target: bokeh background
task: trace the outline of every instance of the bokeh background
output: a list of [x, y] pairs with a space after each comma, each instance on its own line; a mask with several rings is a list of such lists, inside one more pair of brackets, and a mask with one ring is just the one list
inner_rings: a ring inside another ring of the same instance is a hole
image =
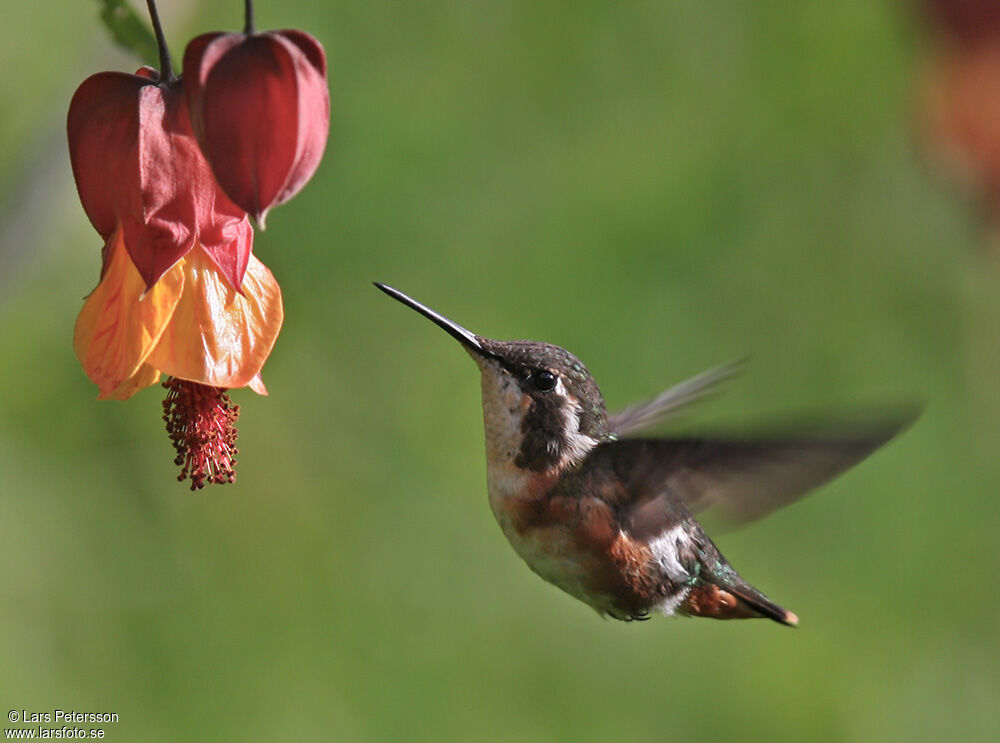
[[[65, 111], [75, 86], [95, 70], [135, 68], [97, 22], [98, 2], [6, 3], [0, 34], [0, 527], [0, 703], [4, 709], [117, 712], [121, 722], [104, 726], [109, 740], [577, 741], [582, 740], [994, 740], [1000, 685], [998, 475], [1000, 280], [997, 250], [973, 197], [941, 175], [921, 133], [920, 90], [934, 47], [905, 2], [505, 2], [259, 2], [259, 28], [306, 28], [327, 46], [333, 107], [331, 146], [314, 180], [296, 200], [273, 211], [254, 249], [283, 285], [287, 321], [264, 375], [271, 394], [233, 393], [242, 410], [238, 482], [193, 494], [177, 481], [155, 387], [125, 403], [99, 402], [70, 348], [74, 317], [98, 278], [100, 244], [74, 193], [64, 138]], [[530, 574], [506, 544], [487, 507], [477, 370], [449, 337], [371, 287], [372, 279], [391, 283], [484, 335], [548, 340], [570, 348], [588, 364], [615, 408], [728, 359], [751, 353], [748, 371], [699, 413], [702, 427], [911, 399], [927, 401], [923, 419], [890, 447], [809, 499], [717, 542], [743, 575], [803, 619], [797, 631], [766, 622], [608, 622]], [[176, 57], [197, 32], [241, 27], [241, 2], [161, 2], [167, 34]]]

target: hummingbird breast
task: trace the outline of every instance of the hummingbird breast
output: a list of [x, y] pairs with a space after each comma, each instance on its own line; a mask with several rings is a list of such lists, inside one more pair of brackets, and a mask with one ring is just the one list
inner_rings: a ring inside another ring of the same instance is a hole
[[[604, 614], [620, 619], [644, 618], [651, 610], [673, 613], [689, 590], [681, 581], [688, 576], [675, 560], [664, 565], [664, 545], [651, 545], [633, 538], [618, 526], [612, 507], [599, 498], [559, 493], [559, 475], [536, 475], [526, 479], [526, 486], [518, 495], [490, 487], [490, 505], [501, 529], [516, 552], [537, 575]], [[665, 568], [676, 565], [678, 569], [671, 578]]]

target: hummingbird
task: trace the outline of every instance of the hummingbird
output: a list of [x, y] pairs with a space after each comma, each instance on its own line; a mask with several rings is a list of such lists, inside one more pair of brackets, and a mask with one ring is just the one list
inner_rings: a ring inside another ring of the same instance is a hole
[[477, 335], [394, 288], [375, 281], [377, 288], [434, 322], [461, 343], [480, 369], [489, 503], [504, 535], [533, 572], [607, 617], [625, 621], [649, 619], [653, 614], [694, 616], [721, 619], [767, 618], [788, 626], [798, 626], [798, 616], [775, 603], [736, 573], [694, 516], [710, 507], [734, 524], [755, 519], [793, 501], [857, 463], [891, 439], [915, 417], [911, 411], [862, 426], [778, 431], [764, 435], [637, 437], [710, 393], [739, 367], [738, 363], [725, 364], [675, 386], [649, 401], [609, 415], [597, 384], [580, 359], [557, 345], [526, 340], [500, 341]]

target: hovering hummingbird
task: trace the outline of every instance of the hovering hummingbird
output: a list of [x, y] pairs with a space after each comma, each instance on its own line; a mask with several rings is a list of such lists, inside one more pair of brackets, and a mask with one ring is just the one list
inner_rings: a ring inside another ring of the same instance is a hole
[[909, 423], [913, 414], [847, 431], [786, 432], [764, 437], [632, 437], [707, 394], [737, 368], [734, 364], [718, 367], [670, 389], [649, 402], [609, 415], [597, 384], [580, 360], [560, 346], [531, 341], [500, 341], [478, 336], [392, 287], [376, 282], [378, 288], [433, 321], [462, 344], [481, 370], [489, 504], [503, 532], [515, 550], [535, 573], [603, 614], [623, 621], [646, 619], [653, 613], [709, 617], [718, 619], [767, 618], [794, 627], [799, 619], [750, 585], [731, 566], [692, 515], [712, 506], [734, 522], [752, 520], [792, 501], [865, 458]]

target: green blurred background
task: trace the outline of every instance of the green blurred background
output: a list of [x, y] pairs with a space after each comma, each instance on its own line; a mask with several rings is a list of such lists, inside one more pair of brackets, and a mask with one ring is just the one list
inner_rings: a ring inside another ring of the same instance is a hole
[[[242, 409], [238, 483], [193, 494], [177, 481], [155, 387], [124, 403], [100, 402], [71, 352], [74, 317], [98, 278], [101, 241], [88, 224], [73, 188], [64, 139], [64, 112], [75, 86], [93, 71], [134, 68], [97, 23], [97, 2], [6, 3], [0, 38], [0, 610], [0, 703], [5, 709], [118, 712], [120, 723], [104, 725], [109, 740], [575, 741], [580, 740], [993, 740], [1000, 683], [998, 488], [1000, 270], [970, 204], [929, 168], [913, 137], [913, 94], [925, 50], [916, 26], [897, 1], [525, 2], [259, 2], [259, 28], [306, 28], [327, 47], [333, 110], [331, 144], [316, 177], [297, 199], [273, 212], [254, 249], [283, 285], [287, 321], [265, 373], [271, 397], [235, 392]], [[720, 362], [750, 352], [753, 363], [701, 416], [705, 425], [911, 398], [927, 400], [925, 415], [903, 438], [818, 494], [749, 528], [719, 537], [719, 546], [746, 577], [803, 619], [797, 632], [768, 622], [606, 621], [529, 573], [506, 544], [487, 507], [477, 372], [452, 339], [372, 288], [371, 279], [389, 282], [484, 335], [544, 339], [570, 348], [587, 363], [615, 408]], [[162, 12], [175, 57], [197, 32], [240, 27], [241, 2], [164, 3]]]

